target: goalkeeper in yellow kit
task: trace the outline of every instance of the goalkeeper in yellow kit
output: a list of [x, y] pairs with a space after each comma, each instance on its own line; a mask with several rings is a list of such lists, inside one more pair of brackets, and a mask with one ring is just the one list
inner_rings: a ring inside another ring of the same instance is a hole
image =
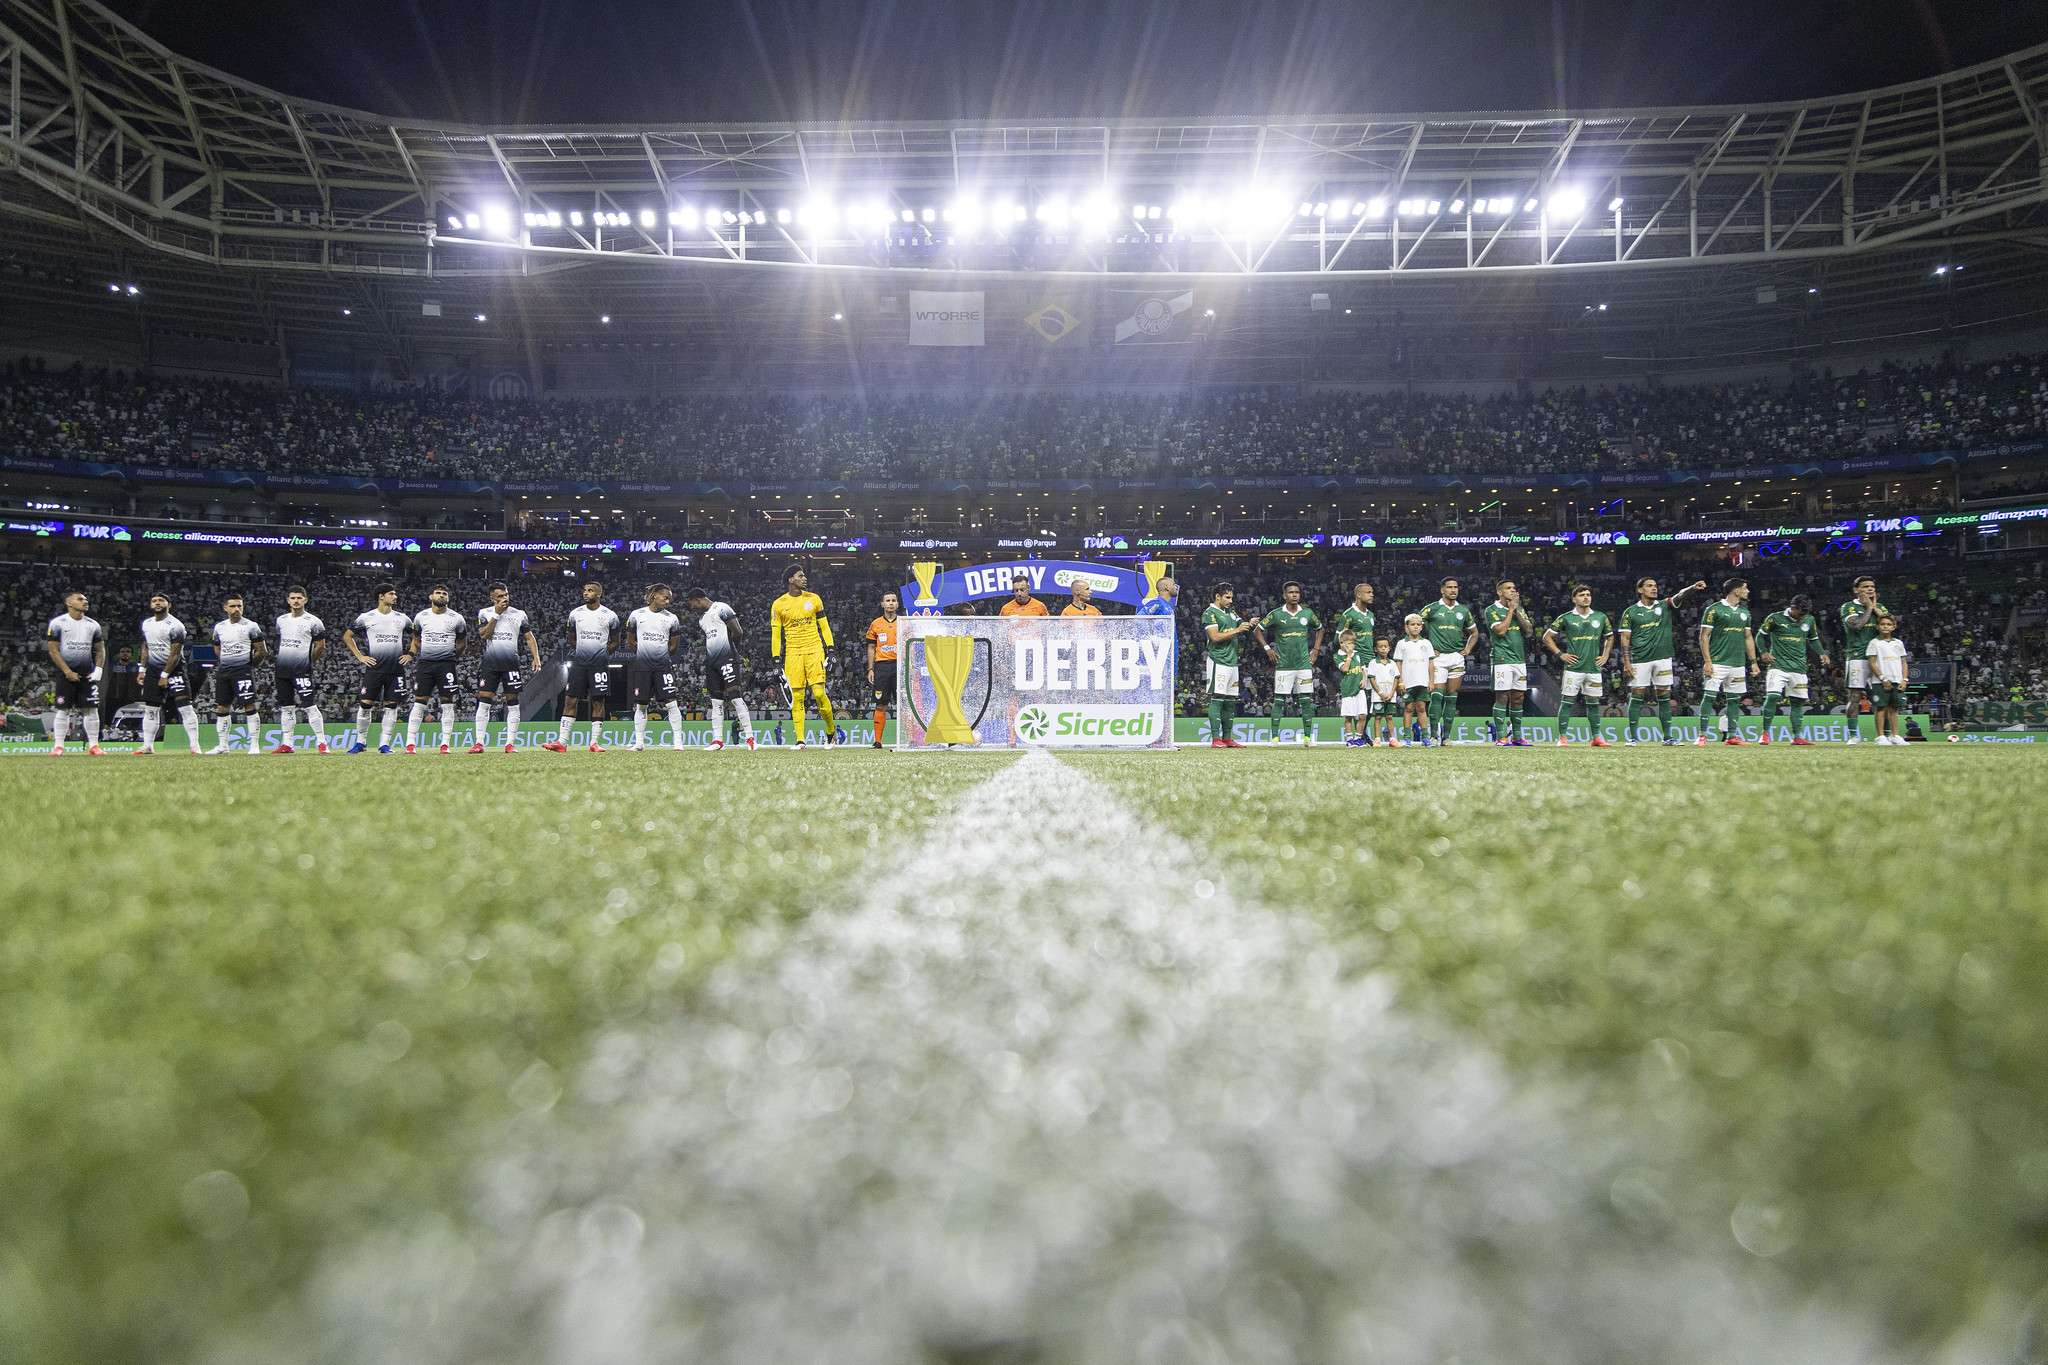
[[815, 694], [829, 745], [836, 727], [836, 718], [826, 690], [826, 651], [834, 642], [820, 597], [807, 591], [807, 575], [800, 565], [792, 565], [785, 574], [786, 591], [771, 605], [771, 655], [781, 661], [791, 703], [795, 747], [805, 747], [806, 688]]

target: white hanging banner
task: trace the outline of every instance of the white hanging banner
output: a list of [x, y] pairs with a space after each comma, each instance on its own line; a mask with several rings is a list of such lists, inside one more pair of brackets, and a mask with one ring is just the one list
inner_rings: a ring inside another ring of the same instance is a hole
[[955, 347], [982, 347], [985, 343], [985, 297], [983, 291], [938, 292], [912, 290], [909, 295], [910, 307], [909, 345], [914, 346]]

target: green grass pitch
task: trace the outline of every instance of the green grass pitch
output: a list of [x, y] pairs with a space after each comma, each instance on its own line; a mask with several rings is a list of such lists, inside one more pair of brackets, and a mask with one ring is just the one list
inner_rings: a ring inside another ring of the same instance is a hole
[[[747, 932], [850, 903], [895, 850], [943, 836], [959, 797], [1015, 759], [1008, 755], [807, 754], [492, 755], [475, 759], [21, 759], [0, 764], [12, 849], [0, 872], [0, 1336], [21, 1361], [188, 1361], [247, 1324], [288, 1319], [323, 1255], [421, 1215], [468, 1218], [477, 1170], [522, 1108], [575, 1109], [573, 1076], [606, 1029], [690, 1021], [693, 994]], [[1403, 1009], [1475, 1039], [1521, 1076], [1569, 1087], [1590, 1117], [1643, 1135], [1664, 1187], [1698, 1210], [1768, 1207], [1770, 1228], [1737, 1234], [1829, 1300], [1928, 1353], [1992, 1302], [2024, 1302], [2048, 1276], [2048, 871], [2048, 764], [2031, 752], [1922, 746], [1909, 750], [1248, 751], [1067, 755], [1137, 816], [1189, 840], [1234, 890], [1317, 920], [1358, 969], [1386, 974]]]

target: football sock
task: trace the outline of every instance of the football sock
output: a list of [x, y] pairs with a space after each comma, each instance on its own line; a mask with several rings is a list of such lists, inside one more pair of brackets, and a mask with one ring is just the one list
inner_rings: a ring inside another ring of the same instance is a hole
[[684, 741], [681, 712], [679, 702], [672, 701], [667, 704], [666, 711], [671, 730], [671, 746], [676, 749], [682, 749]]
[[426, 706], [416, 701], [410, 709], [406, 730], [406, 742], [409, 747], [417, 747], [420, 727], [426, 715]]
[[224, 715], [218, 715], [215, 722], [216, 734], [216, 744], [223, 752], [232, 751], [233, 730], [232, 717]]
[[443, 747], [453, 746], [456, 715], [455, 703], [443, 702], [440, 707], [440, 721], [441, 735], [440, 742]]
[[521, 716], [521, 711], [518, 701], [505, 704], [501, 744], [514, 744], [519, 727]]
[[634, 747], [644, 747], [647, 724], [647, 717], [646, 708], [642, 705], [634, 705]]
[[474, 743], [482, 744], [486, 743], [491, 707], [488, 702], [479, 701], [476, 706], [474, 722]]
[[1428, 733], [1432, 739], [1438, 737], [1438, 729], [1444, 696], [1440, 691], [1433, 689], [1428, 693], [1425, 713]]
[[1667, 696], [1658, 700], [1656, 709], [1660, 727], [1665, 738], [1669, 738], [1672, 732], [1672, 722], [1673, 710], [1671, 702]]
[[1491, 711], [1491, 718], [1493, 723], [1495, 740], [1509, 739], [1508, 707], [1504, 702], [1496, 702]]
[[379, 747], [390, 747], [398, 721], [398, 711], [396, 707], [386, 707], [381, 715]]
[[836, 720], [834, 710], [823, 686], [814, 686], [812, 691], [816, 700], [823, 727], [828, 734], [836, 729]]
[[1299, 701], [1299, 712], [1304, 734], [1312, 737], [1314, 733], [1316, 711], [1313, 693], [1302, 695]]
[[1718, 693], [1703, 690], [1698, 711], [1698, 721], [1701, 734], [1705, 735], [1709, 729], [1718, 698]]
[[724, 720], [724, 701], [713, 698], [709, 705], [709, 728], [706, 742], [722, 740], [725, 729]]
[[162, 710], [157, 707], [145, 706], [142, 730], [142, 744], [146, 747], [152, 745], [162, 726]]
[[791, 729], [794, 743], [802, 743], [804, 738], [806, 717], [806, 698], [803, 690], [792, 688], [791, 693]]
[[1789, 704], [1789, 710], [1791, 731], [1794, 737], [1802, 737], [1804, 717], [1806, 707], [1804, 703], [1794, 698]]
[[306, 718], [311, 732], [311, 737], [316, 746], [325, 743], [327, 739], [324, 716], [320, 707], [314, 706], [306, 708]]
[[1775, 719], [1781, 699], [1781, 694], [1775, 693], [1767, 693], [1761, 716], [1767, 734], [1771, 722]]
[[62, 748], [66, 737], [69, 717], [69, 713], [60, 709], [53, 712], [53, 746]]
[[97, 709], [90, 709], [83, 713], [82, 718], [86, 740], [89, 746], [96, 746], [99, 740], [100, 718]]
[[356, 733], [358, 738], [367, 743], [370, 713], [369, 707], [359, 706], [356, 715]]
[[1507, 735], [1510, 739], [1519, 738], [1521, 734], [1523, 712], [1521, 707], [1517, 705], [1511, 705], [1506, 708], [1507, 724]]
[[1207, 710], [1212, 740], [1224, 737], [1223, 722], [1223, 706], [1220, 699], [1212, 696], [1209, 700]]
[[565, 712], [559, 717], [558, 726], [557, 742], [566, 745], [570, 739], [572, 723], [572, 717]]
[[1626, 738], [1633, 740], [1643, 718], [1643, 701], [1638, 697], [1632, 696], [1627, 709], [1627, 731]]
[[280, 706], [279, 711], [279, 722], [281, 731], [279, 743], [284, 747], [291, 747], [294, 741], [297, 722], [297, 708], [290, 706]]
[[[733, 704], [739, 727], [742, 740], [751, 739], [754, 734], [748, 704], [744, 698], [735, 698]], [[877, 735], [878, 739], [880, 735], [879, 729]]]
[[260, 713], [251, 712], [245, 718], [245, 724], [248, 747], [247, 751], [252, 755], [260, 753]]

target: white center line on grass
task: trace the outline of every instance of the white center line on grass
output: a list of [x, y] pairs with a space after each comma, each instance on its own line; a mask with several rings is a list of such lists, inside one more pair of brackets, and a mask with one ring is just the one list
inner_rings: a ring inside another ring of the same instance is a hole
[[1744, 1255], [1727, 1236], [1694, 1246], [1666, 1213], [1670, 1203], [1601, 1126], [1568, 1112], [1568, 1098], [1515, 1087], [1492, 1056], [1393, 1010], [1383, 981], [1354, 975], [1308, 919], [1240, 901], [1201, 849], [1142, 822], [1103, 784], [1036, 752], [956, 799], [950, 818], [878, 875], [855, 906], [768, 931], [714, 972], [684, 1015], [663, 1027], [605, 1035], [557, 1104], [549, 1087], [485, 1172], [468, 1225], [402, 1229], [337, 1259], [315, 1277], [314, 1359], [425, 1362], [835, 1362], [1496, 1362], [1871, 1362], [1886, 1359], [1869, 1327], [1796, 1299], [1768, 1263]]

